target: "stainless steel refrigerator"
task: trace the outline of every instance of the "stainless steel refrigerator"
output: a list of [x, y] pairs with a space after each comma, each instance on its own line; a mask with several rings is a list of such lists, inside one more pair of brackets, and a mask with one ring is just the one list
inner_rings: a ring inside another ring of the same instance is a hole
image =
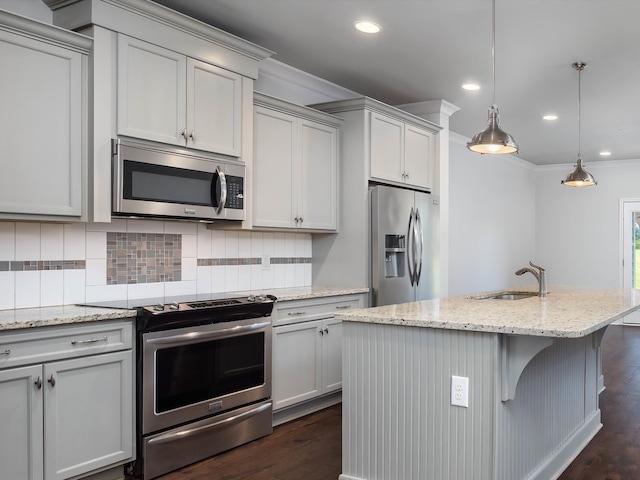
[[439, 198], [427, 193], [402, 188], [377, 185], [370, 188], [371, 204], [371, 246], [372, 306], [378, 306], [396, 304], [436, 298], [439, 296]]

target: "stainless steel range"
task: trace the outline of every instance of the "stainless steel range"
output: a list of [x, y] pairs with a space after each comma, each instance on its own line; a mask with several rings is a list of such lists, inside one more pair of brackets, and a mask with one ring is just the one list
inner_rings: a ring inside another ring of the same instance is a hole
[[136, 331], [137, 349], [137, 459], [130, 467], [128, 473], [150, 479], [268, 434], [272, 432], [271, 373], [272, 334], [271, 315], [275, 296], [250, 296], [153, 304], [137, 307]]

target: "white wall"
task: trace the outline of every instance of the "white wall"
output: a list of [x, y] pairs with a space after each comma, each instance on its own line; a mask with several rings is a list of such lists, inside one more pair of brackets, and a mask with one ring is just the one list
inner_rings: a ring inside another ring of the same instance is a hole
[[622, 288], [620, 253], [620, 199], [640, 199], [640, 160], [633, 161], [588, 163], [584, 167], [598, 180], [598, 185], [585, 188], [574, 188], [563, 186], [559, 182], [574, 169], [572, 164], [549, 167], [539, 167], [537, 175], [536, 207], [538, 214], [536, 221], [536, 244], [539, 261], [549, 268], [549, 285], [567, 285], [586, 288]]
[[508, 155], [480, 155], [469, 151], [466, 147], [467, 138], [451, 133], [450, 153], [450, 200], [449, 295], [452, 296], [524, 285], [533, 285], [537, 283], [530, 273], [518, 278], [514, 273], [517, 269], [528, 265], [529, 260], [546, 267], [543, 261], [535, 256], [536, 201], [536, 176], [534, 167], [529, 163]]

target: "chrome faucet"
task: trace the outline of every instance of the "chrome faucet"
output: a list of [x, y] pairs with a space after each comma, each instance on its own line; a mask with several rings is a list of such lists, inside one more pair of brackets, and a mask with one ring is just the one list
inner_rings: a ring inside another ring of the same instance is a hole
[[534, 268], [539, 270], [536, 271], [530, 268], [521, 268], [514, 273], [519, 276], [520, 276], [527, 272], [532, 273], [535, 277], [539, 284], [539, 291], [538, 295], [541, 297], [546, 297], [547, 295], [546, 272], [543, 268], [534, 264], [530, 260], [529, 265]]

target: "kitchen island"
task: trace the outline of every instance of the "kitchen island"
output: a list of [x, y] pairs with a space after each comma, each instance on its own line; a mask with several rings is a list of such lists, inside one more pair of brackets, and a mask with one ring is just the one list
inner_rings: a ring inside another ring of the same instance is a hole
[[[486, 299], [496, 292], [349, 311], [338, 316], [343, 322], [343, 472], [339, 480], [445, 479], [450, 480], [547, 480], [557, 478], [601, 427], [598, 397], [604, 386], [601, 367], [600, 346], [605, 329], [609, 324], [640, 307], [640, 299], [635, 290], [615, 291], [582, 291], [553, 288], [546, 298], [534, 296], [517, 300]], [[468, 392], [464, 387], [464, 379], [468, 379]], [[468, 403], [467, 407], [451, 403]]]

